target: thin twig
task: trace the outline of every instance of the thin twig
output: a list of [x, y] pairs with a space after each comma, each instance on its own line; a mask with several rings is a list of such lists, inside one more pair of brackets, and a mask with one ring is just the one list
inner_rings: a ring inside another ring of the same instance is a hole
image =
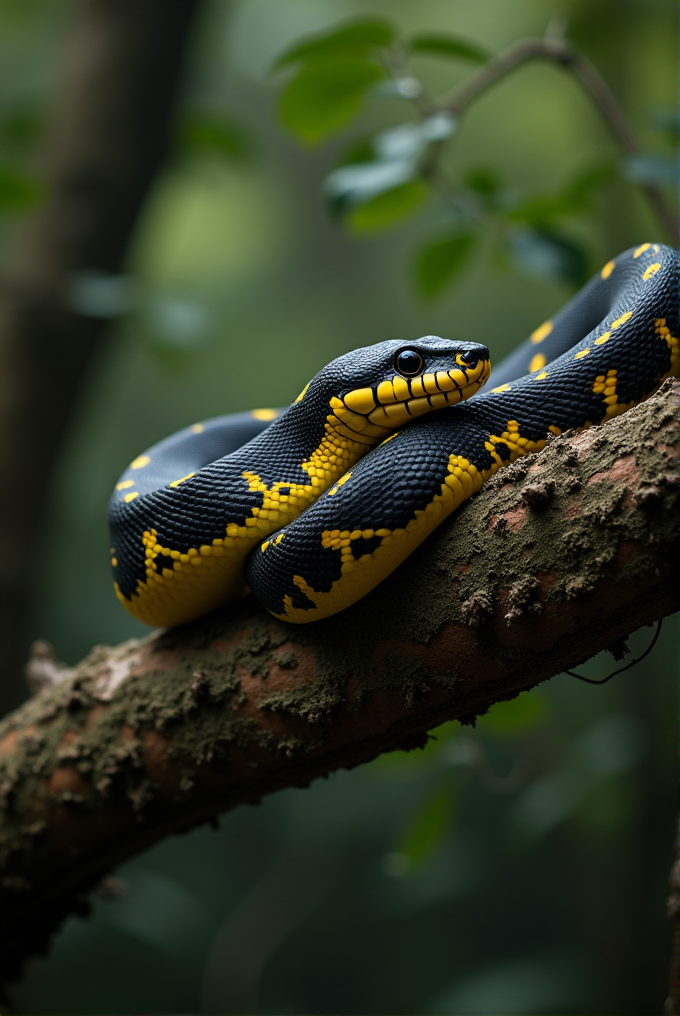
[[[550, 37], [542, 39], [526, 39], [518, 41], [500, 53], [464, 81], [446, 98], [438, 103], [438, 110], [460, 115], [470, 103], [508, 73], [532, 59], [547, 59], [570, 70], [582, 84], [595, 104], [625, 154], [629, 156], [639, 154], [641, 150], [635, 135], [616, 98], [592, 64], [561, 38]], [[675, 243], [677, 237], [676, 216], [668, 203], [662, 189], [650, 183], [642, 186], [664, 227]]]

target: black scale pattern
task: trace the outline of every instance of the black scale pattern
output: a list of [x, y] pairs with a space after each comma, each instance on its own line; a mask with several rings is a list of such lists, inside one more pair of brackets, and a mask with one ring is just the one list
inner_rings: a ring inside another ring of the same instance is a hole
[[[620, 254], [608, 279], [598, 275], [553, 318], [551, 333], [539, 344], [526, 341], [493, 372], [490, 385], [510, 384], [510, 391], [480, 393], [464, 404], [428, 414], [352, 466], [350, 482], [322, 496], [286, 529], [281, 542], [249, 557], [247, 580], [265, 607], [282, 614], [284, 595], [304, 610], [314, 606], [292, 579], [300, 574], [316, 592], [327, 592], [341, 576], [341, 553], [320, 543], [322, 532], [402, 529], [437, 496], [447, 475], [450, 454], [461, 456], [485, 472], [494, 462], [485, 444], [495, 434], [495, 450], [504, 462], [512, 455], [502, 436], [511, 420], [518, 424], [518, 434], [532, 442], [544, 440], [551, 426], [563, 430], [603, 421], [608, 405], [593, 389], [596, 378], [616, 369], [616, 393], [621, 404], [644, 399], [671, 367], [669, 344], [654, 325], [662, 317], [676, 336], [679, 316], [678, 255], [670, 248], [648, 245]], [[309, 482], [300, 465], [321, 442], [330, 395], [369, 386], [392, 374], [391, 359], [400, 342], [389, 342], [354, 351], [327, 366], [313, 381], [303, 403], [293, 406], [271, 425], [245, 418], [249, 414], [221, 418], [205, 425], [212, 442], [194, 441], [185, 430], [149, 450], [154, 466], [145, 473], [146, 488], [140, 488], [137, 474], [128, 469], [121, 479], [133, 478], [140, 496], [125, 504], [124, 491], [113, 495], [110, 507], [112, 541], [119, 563], [114, 573], [124, 595], [129, 597], [145, 574], [141, 533], [155, 528], [162, 543], [182, 552], [223, 536], [227, 521], [242, 523], [262, 501], [261, 493], [249, 491], [242, 471], [257, 473], [264, 482]], [[352, 540], [351, 554], [355, 560], [379, 547], [381, 536]], [[546, 357], [548, 377], [525, 376], [533, 355], [539, 351]], [[593, 341], [629, 310], [633, 316], [614, 330], [603, 346]], [[229, 442], [230, 420], [239, 439], [252, 428], [251, 440], [239, 449]], [[171, 490], [166, 484], [194, 470], [198, 475]], [[645, 282], [642, 275], [652, 263], [660, 269]], [[589, 353], [577, 361], [575, 353], [588, 347]]]
[[[227, 524], [243, 525], [263, 503], [263, 493], [250, 490], [244, 472], [256, 473], [266, 485], [284, 482], [308, 486], [310, 478], [300, 465], [322, 444], [331, 397], [378, 383], [394, 375], [393, 356], [403, 343], [392, 340], [349, 352], [328, 365], [312, 380], [303, 402], [294, 403], [270, 424], [253, 418], [250, 414], [234, 414], [203, 423], [203, 432], [197, 434], [189, 427], [151, 447], [141, 458], [150, 460], [140, 468], [129, 467], [122, 475], [110, 501], [108, 512], [112, 551], [115, 557], [114, 576], [122, 594], [128, 599], [146, 579], [143, 533], [155, 530], [159, 543], [181, 553], [223, 537]], [[452, 342], [428, 336], [418, 344], [428, 356], [428, 370], [447, 369], [455, 365], [455, 352], [474, 350], [488, 359], [488, 349], [476, 343]], [[196, 475], [173, 488], [168, 484], [194, 471]], [[136, 499], [126, 502], [125, 497], [132, 489], [138, 492]], [[167, 561], [155, 563], [159, 572]], [[131, 486], [117, 489], [129, 481]]]
[[[553, 333], [540, 346], [547, 358], [548, 377], [541, 381], [530, 375], [515, 381], [520, 363], [523, 371], [538, 347], [528, 340], [492, 373], [491, 384], [501, 385], [514, 381], [508, 392], [483, 391], [460, 405], [431, 414], [367, 456], [352, 470], [352, 478], [334, 497], [324, 495], [287, 529], [285, 538], [265, 554], [253, 554], [247, 564], [248, 583], [266, 607], [276, 613], [283, 613], [283, 596], [288, 595], [296, 607], [313, 610], [314, 604], [293, 584], [292, 575], [301, 574], [312, 589], [326, 593], [341, 576], [340, 551], [320, 546], [322, 532], [330, 530], [388, 529], [403, 528], [440, 490], [446, 476], [450, 452], [466, 458], [482, 472], [492, 467], [492, 457], [485, 445], [491, 435], [502, 436], [511, 420], [518, 422], [518, 434], [531, 441], [545, 440], [551, 426], [564, 430], [602, 422], [608, 409], [602, 395], [593, 393], [595, 378], [616, 369], [619, 402], [637, 402], [647, 397], [671, 366], [670, 345], [655, 329], [656, 320], [664, 317], [676, 336], [680, 309], [677, 252], [659, 246], [636, 258], [634, 248], [619, 256], [610, 284], [598, 275], [554, 318]], [[627, 311], [633, 311], [633, 317], [613, 331], [610, 339], [598, 347], [593, 342]], [[662, 264], [650, 281], [643, 281], [644, 270], [652, 263]], [[494, 447], [503, 460], [511, 458], [508, 445], [498, 441]], [[359, 539], [354, 556], [371, 551]], [[589, 347], [589, 354], [576, 361], [575, 353]]]

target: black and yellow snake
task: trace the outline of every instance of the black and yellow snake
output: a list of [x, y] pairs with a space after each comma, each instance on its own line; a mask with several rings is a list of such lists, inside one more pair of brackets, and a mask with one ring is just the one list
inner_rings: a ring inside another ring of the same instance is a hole
[[[428, 336], [412, 342], [387, 341], [345, 354], [322, 369], [287, 410], [258, 410], [197, 423], [155, 445], [133, 461], [117, 483], [109, 507], [112, 561], [118, 598], [133, 615], [151, 625], [170, 626], [187, 622], [243, 595], [249, 587], [271, 613], [301, 624], [331, 615], [356, 602], [392, 572], [455, 508], [477, 491], [496, 470], [521, 455], [541, 450], [549, 435], [598, 424], [648, 397], [665, 377], [680, 375], [679, 256], [672, 248], [646, 243], [611, 260], [553, 319], [545, 322], [495, 370], [493, 390], [475, 396], [490, 374], [486, 345]], [[484, 340], [489, 331], [480, 312], [479, 338]]]

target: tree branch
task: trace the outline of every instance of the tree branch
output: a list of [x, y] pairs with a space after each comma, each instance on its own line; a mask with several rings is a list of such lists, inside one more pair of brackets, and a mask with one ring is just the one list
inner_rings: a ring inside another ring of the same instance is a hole
[[[457, 115], [461, 114], [468, 105], [499, 80], [515, 69], [533, 59], [546, 59], [569, 69], [583, 85], [624, 153], [629, 156], [639, 154], [641, 150], [634, 132], [616, 98], [594, 66], [564, 39], [547, 37], [543, 39], [523, 39], [498, 54], [465, 80], [445, 99], [436, 105], [438, 110], [447, 110]], [[672, 243], [678, 242], [677, 216], [668, 204], [662, 189], [654, 184], [641, 184]]]
[[34, 535], [41, 530], [53, 465], [109, 323], [107, 314], [76, 307], [70, 297], [81, 273], [96, 271], [116, 281], [143, 200], [166, 154], [169, 121], [175, 101], [189, 31], [201, 0], [82, 0], [71, 15], [41, 168], [49, 197], [45, 205], [22, 226], [0, 285], [0, 474], [5, 485], [0, 501], [0, 649], [4, 679], [0, 692], [0, 713], [17, 700], [9, 680], [26, 654], [26, 617], [31, 605], [40, 548]]
[[285, 787], [303, 784], [340, 766], [354, 766], [386, 751], [424, 745], [427, 731], [452, 717], [468, 723], [492, 705], [582, 662], [635, 629], [680, 607], [680, 381], [667, 381], [651, 400], [598, 428], [554, 439], [540, 455], [526, 458], [500, 472], [385, 583], [354, 607], [328, 620], [301, 627], [277, 621], [251, 600], [185, 627], [109, 648], [98, 647], [57, 685], [40, 693], [0, 724], [0, 964], [5, 978], [16, 977], [25, 958], [43, 949], [64, 915], [85, 908], [85, 893], [114, 866], [170, 833], [204, 822], [217, 813]]

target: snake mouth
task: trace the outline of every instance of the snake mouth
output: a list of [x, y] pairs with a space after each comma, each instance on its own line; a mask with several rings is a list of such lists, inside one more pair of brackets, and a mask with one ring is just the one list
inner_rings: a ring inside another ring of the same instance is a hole
[[428, 412], [454, 405], [468, 398], [481, 388], [490, 375], [490, 360], [480, 358], [475, 365], [467, 367], [459, 366], [449, 369], [424, 373], [412, 378], [396, 375], [374, 387], [354, 390], [343, 397], [342, 401], [347, 410], [364, 416], [371, 424], [392, 429], [403, 425], [411, 420]]

